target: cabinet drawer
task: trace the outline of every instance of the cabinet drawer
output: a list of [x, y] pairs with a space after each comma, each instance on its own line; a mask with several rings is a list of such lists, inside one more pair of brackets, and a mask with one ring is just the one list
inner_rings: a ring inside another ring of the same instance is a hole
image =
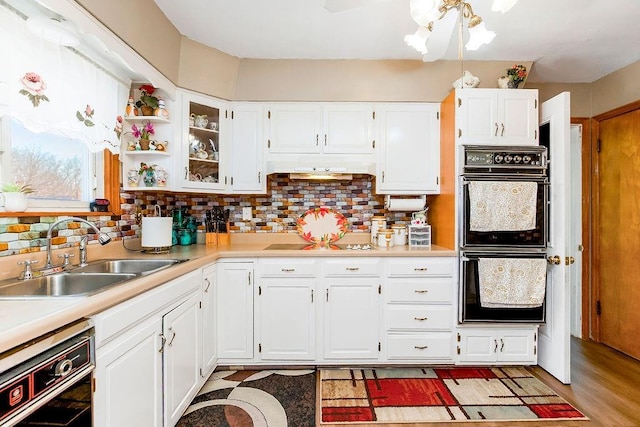
[[390, 279], [386, 288], [387, 302], [396, 303], [452, 303], [455, 286], [451, 279], [430, 279]]
[[326, 260], [325, 264], [325, 275], [329, 277], [334, 276], [358, 276], [363, 277], [380, 276], [381, 272], [381, 264], [380, 260], [376, 258], [364, 259], [345, 259]]
[[414, 276], [423, 277], [434, 276], [453, 277], [455, 269], [455, 262], [456, 258], [452, 257], [445, 258], [415, 258], [399, 260], [391, 260], [388, 267], [389, 277], [399, 277]]
[[389, 334], [387, 339], [388, 355], [388, 360], [409, 359], [413, 360], [428, 359], [439, 359], [443, 361], [452, 361], [453, 348], [452, 344], [453, 336], [451, 333], [433, 333], [431, 334]]
[[302, 258], [274, 258], [272, 259], [260, 259], [258, 265], [258, 275], [261, 277], [316, 277], [318, 262], [316, 259]]
[[403, 306], [400, 305], [396, 306], [387, 306], [387, 330], [451, 330], [453, 322], [452, 311], [452, 306]]

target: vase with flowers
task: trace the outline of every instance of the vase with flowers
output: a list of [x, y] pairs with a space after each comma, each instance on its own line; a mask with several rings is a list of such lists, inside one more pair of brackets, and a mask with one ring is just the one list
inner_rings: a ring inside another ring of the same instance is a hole
[[526, 67], [520, 64], [516, 64], [511, 67], [507, 69], [507, 88], [518, 88], [522, 82], [526, 79], [527, 75], [527, 71]]
[[132, 124], [131, 131], [134, 137], [138, 139], [138, 143], [141, 150], [149, 150], [150, 144], [150, 138], [155, 132], [153, 125], [149, 120], [140, 127], [136, 126], [138, 125]]
[[153, 95], [155, 89], [152, 85], [144, 84], [138, 88], [141, 92], [139, 100], [136, 103], [136, 107], [138, 107], [144, 116], [154, 116], [154, 111], [159, 105], [158, 98]]
[[143, 178], [144, 185], [148, 187], [152, 187], [156, 185], [157, 181], [155, 174], [155, 169], [158, 167], [155, 164], [151, 165], [141, 161], [139, 171], [138, 169], [138, 174], [142, 176]]

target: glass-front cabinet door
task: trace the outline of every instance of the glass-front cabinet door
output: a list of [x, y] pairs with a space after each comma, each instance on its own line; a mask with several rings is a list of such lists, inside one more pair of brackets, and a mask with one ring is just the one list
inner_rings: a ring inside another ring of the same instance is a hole
[[226, 103], [206, 96], [187, 91], [181, 91], [182, 102], [181, 133], [181, 166], [179, 170], [182, 175], [182, 187], [186, 189], [199, 189], [203, 191], [212, 190], [216, 191], [225, 189], [227, 177], [225, 173], [226, 162], [228, 161], [227, 145], [226, 122], [228, 111]]

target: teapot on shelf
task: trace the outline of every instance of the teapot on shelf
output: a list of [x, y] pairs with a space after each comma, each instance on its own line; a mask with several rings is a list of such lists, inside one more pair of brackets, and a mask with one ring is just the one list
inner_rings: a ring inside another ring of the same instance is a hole
[[193, 119], [194, 125], [195, 127], [204, 128], [205, 128], [208, 123], [208, 117], [205, 115], [197, 115], [193, 113], [192, 113], [190, 117], [191, 118]]

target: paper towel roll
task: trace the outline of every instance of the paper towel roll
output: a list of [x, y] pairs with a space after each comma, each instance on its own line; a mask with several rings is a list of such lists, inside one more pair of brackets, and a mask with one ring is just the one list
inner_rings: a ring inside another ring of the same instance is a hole
[[385, 208], [390, 211], [405, 211], [403, 212], [418, 211], [424, 209], [426, 201], [426, 196], [422, 196], [418, 198], [392, 198], [391, 196], [387, 196], [385, 203]]
[[170, 247], [172, 244], [172, 217], [142, 217], [142, 240], [141, 245], [144, 247], [156, 248], [161, 247]]

